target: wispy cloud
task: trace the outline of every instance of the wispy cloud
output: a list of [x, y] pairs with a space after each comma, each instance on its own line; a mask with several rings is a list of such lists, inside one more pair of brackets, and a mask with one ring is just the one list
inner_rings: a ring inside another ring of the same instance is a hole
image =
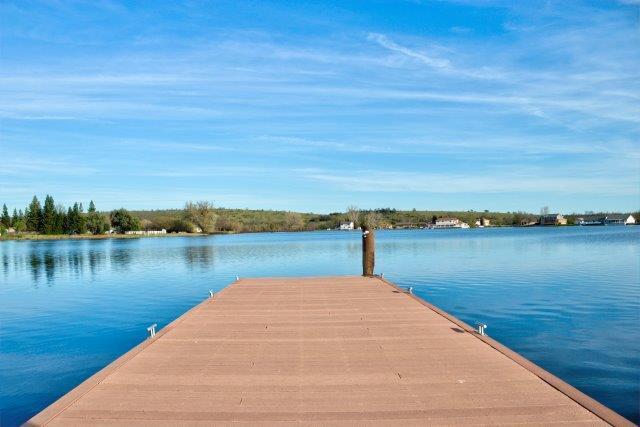
[[440, 68], [450, 68], [451, 64], [449, 60], [427, 55], [427, 54], [399, 45], [391, 40], [385, 35], [377, 33], [368, 33], [368, 39], [376, 42], [383, 47], [392, 51], [397, 52], [410, 58], [415, 59], [431, 67]]

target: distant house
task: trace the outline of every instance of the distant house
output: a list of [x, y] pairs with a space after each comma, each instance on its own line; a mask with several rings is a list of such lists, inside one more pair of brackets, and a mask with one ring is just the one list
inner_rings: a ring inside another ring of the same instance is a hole
[[7, 233], [8, 234], [15, 234], [16, 232], [15, 228], [11, 227], [9, 227], [9, 229], [8, 227], [6, 231]]
[[540, 225], [546, 226], [547, 225], [566, 225], [567, 223], [567, 219], [565, 218], [560, 214], [547, 214], [540, 217]]
[[130, 235], [156, 235], [167, 234], [166, 229], [161, 229], [163, 230], [138, 230], [126, 231], [125, 234]]
[[347, 222], [341, 222], [339, 225], [338, 229], [341, 230], [354, 230], [354, 223], [351, 221]]
[[442, 217], [444, 218], [437, 218], [433, 228], [469, 228], [469, 225], [456, 218]]
[[636, 223], [635, 218], [631, 215], [622, 214], [622, 215], [612, 214], [604, 217], [604, 225], [631, 225]]
[[490, 220], [487, 218], [481, 218], [475, 221], [475, 226], [478, 227], [486, 227], [490, 226]]
[[576, 219], [576, 223], [582, 226], [605, 225], [631, 225], [636, 224], [636, 219], [632, 215], [622, 214], [610, 214], [605, 216], [601, 215], [589, 215], [582, 217]]

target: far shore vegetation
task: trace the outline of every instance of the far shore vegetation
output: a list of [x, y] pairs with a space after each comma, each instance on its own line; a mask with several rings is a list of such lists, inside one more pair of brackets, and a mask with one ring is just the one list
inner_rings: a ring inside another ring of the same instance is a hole
[[[271, 210], [237, 209], [220, 208], [207, 201], [187, 202], [184, 209], [129, 211], [123, 208], [107, 212], [99, 211], [92, 200], [85, 211], [82, 203], [77, 202], [68, 208], [56, 203], [51, 195], [47, 195], [42, 204], [35, 195], [25, 209], [13, 208], [12, 212], [3, 204], [0, 219], [0, 233], [3, 239], [61, 239], [78, 238], [139, 237], [143, 235], [194, 235], [218, 233], [234, 233], [325, 230], [338, 228], [341, 223], [353, 222], [356, 229], [363, 222], [374, 222], [378, 228], [419, 228], [435, 222], [438, 218], [455, 217], [473, 227], [481, 217], [488, 220], [492, 226], [519, 226], [535, 222], [539, 215], [524, 212], [455, 211], [398, 210], [390, 208], [362, 210], [350, 205], [345, 212], [323, 214]], [[578, 214], [565, 215], [569, 225], [573, 225]]]

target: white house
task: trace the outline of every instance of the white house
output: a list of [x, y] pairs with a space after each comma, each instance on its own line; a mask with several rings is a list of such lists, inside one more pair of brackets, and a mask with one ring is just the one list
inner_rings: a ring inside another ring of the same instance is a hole
[[338, 229], [341, 230], [354, 230], [354, 223], [351, 221], [347, 222], [341, 222]]
[[154, 235], [167, 234], [166, 229], [161, 229], [163, 230], [138, 230], [126, 231], [125, 234], [132, 235]]
[[632, 225], [636, 223], [636, 219], [631, 215], [617, 215], [607, 215], [604, 219], [604, 225]]
[[482, 218], [479, 219], [475, 221], [475, 226], [478, 227], [489, 227], [490, 225], [490, 219], [482, 217]]
[[457, 218], [451, 218], [445, 217], [443, 218], [438, 218], [435, 223], [434, 228], [469, 228], [468, 224], [463, 222]]

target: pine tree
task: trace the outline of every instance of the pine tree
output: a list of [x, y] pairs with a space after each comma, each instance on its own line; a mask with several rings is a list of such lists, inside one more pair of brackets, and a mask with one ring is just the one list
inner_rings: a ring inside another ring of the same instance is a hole
[[44, 234], [56, 234], [58, 231], [56, 222], [57, 222], [55, 206], [54, 201], [52, 196], [46, 195], [43, 211], [43, 224], [42, 229]]
[[56, 207], [55, 212], [55, 224], [56, 234], [60, 234], [64, 233], [64, 229], [66, 214], [64, 206], [62, 204], [58, 204]]
[[17, 209], [15, 208], [14, 208], [12, 216], [11, 221], [12, 226], [15, 227], [15, 225], [19, 218], [18, 215]]
[[73, 226], [73, 212], [71, 207], [69, 207], [65, 216], [64, 217], [63, 230], [65, 234], [72, 234], [74, 233]]
[[22, 210], [19, 210], [17, 214], [17, 218], [13, 221], [12, 220], [13, 228], [14, 228], [16, 232], [22, 232], [26, 230], [26, 223], [25, 212], [24, 214]]
[[35, 195], [32, 200], [26, 211], [26, 228], [28, 231], [41, 232], [43, 231], [42, 209], [39, 201]]
[[78, 233], [83, 234], [87, 233], [86, 222], [86, 218], [83, 212], [83, 206], [81, 202], [78, 204], [77, 215], [77, 221]]
[[11, 218], [10, 218], [6, 204], [3, 204], [2, 213], [2, 215], [0, 221], [5, 228], [9, 228], [11, 225]]

